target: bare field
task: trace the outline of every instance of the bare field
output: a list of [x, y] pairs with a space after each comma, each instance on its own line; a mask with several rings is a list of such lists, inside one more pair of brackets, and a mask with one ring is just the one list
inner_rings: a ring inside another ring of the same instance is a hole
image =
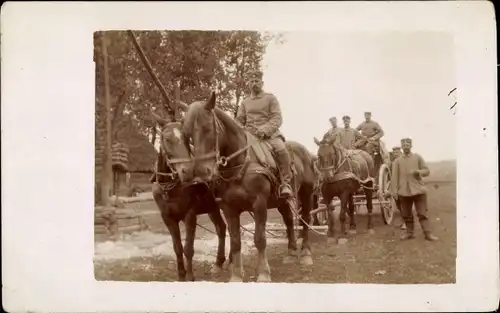
[[[268, 235], [268, 256], [274, 282], [347, 283], [437, 284], [455, 283], [456, 235], [456, 183], [441, 183], [437, 187], [429, 183], [429, 214], [436, 235], [441, 239], [437, 242], [425, 241], [418, 225], [416, 226], [417, 236], [415, 240], [404, 242], [399, 241], [399, 215], [391, 226], [384, 225], [379, 213], [375, 217], [375, 234], [370, 235], [366, 231], [366, 216], [361, 215], [357, 216], [357, 235], [349, 238], [346, 244], [327, 242], [326, 237], [311, 232], [314, 265], [305, 268], [298, 263], [284, 265], [281, 261], [286, 252], [286, 239], [284, 234], [276, 234], [276, 238]], [[152, 253], [130, 253], [130, 257], [125, 256], [108, 258], [100, 247], [107, 244], [112, 245], [106, 238], [96, 238], [96, 253], [101, 250], [102, 256], [94, 259], [95, 275], [96, 280], [131, 281], [175, 281], [177, 277], [175, 259], [172, 255], [171, 241], [167, 242], [168, 233], [159, 215], [153, 212], [157, 209], [152, 201], [136, 207], [146, 214], [144, 215], [152, 229], [150, 236], [154, 236], [157, 246], [150, 249]], [[195, 275], [197, 280], [223, 282], [227, 281], [229, 275], [227, 271], [216, 277], [212, 276], [209, 271], [216, 246], [208, 246], [208, 242], [215, 244], [212, 233], [198, 226], [195, 247]], [[245, 281], [254, 281], [256, 249], [251, 246], [251, 235], [246, 235], [248, 249], [243, 249], [246, 275]], [[270, 210], [269, 223], [281, 223], [281, 218], [277, 210]], [[207, 229], [214, 230], [207, 216], [201, 216], [197, 221]], [[248, 214], [243, 214], [242, 224], [253, 222]], [[227, 253], [230, 239], [226, 239]], [[128, 236], [131, 241], [134, 236]], [[339, 225], [336, 220], [337, 230]]]

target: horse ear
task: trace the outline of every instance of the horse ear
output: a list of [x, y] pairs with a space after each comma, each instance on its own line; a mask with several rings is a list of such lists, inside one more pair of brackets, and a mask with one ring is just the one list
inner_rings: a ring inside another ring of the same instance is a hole
[[314, 142], [319, 146], [320, 145], [320, 141], [315, 137], [314, 138]]
[[161, 126], [163, 126], [168, 123], [168, 120], [164, 118], [153, 112], [151, 112], [152, 117], [156, 122], [157, 123]]
[[188, 110], [188, 106], [185, 102], [181, 101], [177, 101], [177, 104], [178, 108], [179, 108], [185, 112]]
[[209, 111], [211, 111], [215, 108], [216, 102], [216, 95], [215, 91], [212, 91], [210, 97], [206, 103], [205, 104], [205, 109]]

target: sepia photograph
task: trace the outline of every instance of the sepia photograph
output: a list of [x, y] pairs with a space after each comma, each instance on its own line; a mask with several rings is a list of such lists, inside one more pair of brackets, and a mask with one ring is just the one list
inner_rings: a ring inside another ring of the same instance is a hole
[[498, 209], [498, 72], [494, 7], [487, 1], [179, 2], [5, 2], [1, 10], [2, 132], [2, 306], [8, 312], [446, 312], [495, 311], [500, 300], [500, 267]]
[[456, 105], [455, 101], [456, 77], [453, 36], [445, 32], [419, 31], [370, 33], [222, 31], [169, 30], [141, 31], [124, 30], [94, 32], [95, 92], [95, 276], [97, 280], [126, 281], [164, 281], [423, 284], [453, 284], [456, 280]]

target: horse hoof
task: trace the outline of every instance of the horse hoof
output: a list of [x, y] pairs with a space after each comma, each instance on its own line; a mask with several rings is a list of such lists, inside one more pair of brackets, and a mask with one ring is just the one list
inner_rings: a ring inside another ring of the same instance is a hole
[[309, 266], [313, 265], [313, 260], [311, 256], [309, 255], [303, 255], [305, 256], [301, 256], [300, 260], [300, 264], [302, 265]]
[[341, 245], [343, 245], [347, 243], [348, 242], [347, 238], [339, 238], [338, 240], [338, 244]]
[[404, 224], [401, 224], [400, 229], [402, 230], [406, 230], [406, 224], [402, 223]]
[[349, 235], [356, 235], [357, 231], [354, 229], [350, 229], [348, 232]]
[[211, 268], [210, 273], [216, 275], [216, 274], [220, 274], [223, 270], [222, 267], [218, 266], [214, 264]]
[[195, 277], [190, 275], [187, 275], [186, 277], [186, 281], [189, 282], [193, 282], [195, 281]]
[[376, 233], [375, 232], [374, 229], [368, 229], [368, 234], [372, 235]]
[[291, 255], [287, 255], [283, 257], [282, 263], [285, 264], [290, 264], [295, 263], [295, 262], [297, 259], [297, 257]]
[[239, 282], [243, 282], [242, 278], [240, 277], [232, 275], [229, 281], [230, 282], [235, 283]]
[[269, 274], [266, 274], [262, 273], [258, 275], [257, 282], [260, 283], [266, 283], [271, 282], [271, 279]]

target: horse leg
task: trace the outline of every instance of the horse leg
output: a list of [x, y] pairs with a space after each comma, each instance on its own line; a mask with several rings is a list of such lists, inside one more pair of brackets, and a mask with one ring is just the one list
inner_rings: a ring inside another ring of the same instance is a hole
[[254, 203], [253, 208], [255, 219], [255, 225], [254, 242], [256, 247], [258, 251], [258, 258], [257, 271], [258, 275], [257, 282], [270, 282], [271, 280], [270, 273], [271, 275], [270, 269], [267, 258], [266, 251], [266, 235], [265, 231], [267, 218], [267, 204], [266, 197], [260, 193], [256, 198]]
[[193, 270], [194, 243], [196, 230], [197, 217], [194, 211], [189, 211], [184, 220], [186, 235], [184, 247], [184, 254], [186, 258], [186, 270], [187, 272], [186, 277], [186, 281], [195, 281]]
[[243, 266], [243, 262], [241, 252], [241, 244], [240, 221], [240, 212], [234, 212], [234, 209], [228, 206], [221, 204], [226, 220], [228, 224], [227, 226], [229, 231], [230, 239], [230, 255], [229, 259], [230, 263], [230, 274], [231, 272], [230, 282], [242, 282], [244, 274]]
[[225, 261], [225, 247], [226, 231], [227, 227], [222, 217], [219, 208], [208, 214], [210, 219], [215, 226], [218, 239], [218, 244], [217, 255], [215, 263], [211, 269], [211, 274], [218, 274], [222, 272], [223, 265]]
[[314, 189], [303, 186], [299, 191], [300, 202], [302, 203], [302, 209], [301, 213], [302, 221], [301, 220], [302, 228], [302, 243], [300, 260], [300, 264], [309, 266], [313, 264], [311, 249], [309, 242], [309, 228], [308, 224], [310, 223], [310, 213], [312, 205], [313, 198], [312, 193]]
[[283, 264], [289, 264], [294, 262], [297, 258], [297, 245], [294, 228], [293, 221], [293, 215], [291, 209], [287, 203], [283, 203], [278, 206], [278, 210], [282, 216], [286, 227], [286, 231], [288, 240], [288, 253], [283, 259]]
[[340, 220], [341, 228], [341, 235], [344, 236], [347, 234], [346, 227], [346, 214], [348, 210], [349, 194], [349, 193], [345, 191], [343, 192], [342, 192], [340, 196], [341, 208], [339, 220]]
[[182, 243], [180, 230], [178, 222], [171, 219], [166, 213], [162, 212], [162, 218], [170, 233], [172, 240], [174, 251], [176, 255], [177, 264], [178, 280], [181, 281], [185, 281], [186, 277], [186, 270], [184, 266], [183, 252], [183, 248]]
[[[313, 201], [311, 210], [314, 210], [318, 208], [318, 196], [314, 195], [313, 196]], [[316, 226], [320, 226], [320, 221], [319, 223], [318, 214], [320, 213], [315, 213], [317, 214], [313, 214], [313, 225]]]
[[325, 199], [326, 206], [327, 224], [328, 224], [327, 237], [332, 238], [335, 236], [334, 216], [334, 212], [335, 208], [332, 204], [332, 199], [333, 198], [329, 197]]
[[348, 211], [350, 224], [349, 229], [349, 233], [352, 235], [356, 234], [356, 228], [355, 215], [354, 194], [350, 194], [348, 203], [349, 205], [349, 209]]
[[369, 184], [368, 188], [364, 188], [365, 198], [366, 196], [366, 204], [368, 215], [367, 221], [367, 225], [368, 233], [373, 234], [374, 232], [372, 221], [372, 215], [373, 205], [372, 198], [373, 192], [371, 188], [372, 188], [373, 184]]

